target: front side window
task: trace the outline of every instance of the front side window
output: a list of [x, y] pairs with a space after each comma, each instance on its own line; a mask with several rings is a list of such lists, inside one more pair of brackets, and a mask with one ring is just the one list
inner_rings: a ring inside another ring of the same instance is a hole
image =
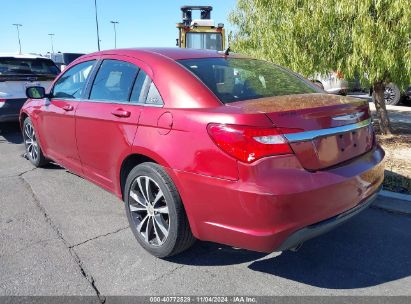
[[127, 62], [116, 60], [104, 60], [100, 67], [95, 79], [91, 91], [90, 100], [127, 102], [129, 98], [134, 82], [136, 76], [139, 70], [135, 65]]
[[221, 33], [203, 32], [188, 32], [186, 35], [186, 48], [203, 49], [217, 50], [221, 51], [222, 49], [222, 37]]
[[58, 80], [54, 86], [53, 91], [53, 98], [76, 99], [82, 98], [81, 97], [85, 87], [86, 82], [89, 76], [95, 62], [95, 60], [83, 62], [76, 65], [71, 68], [64, 73]]
[[180, 63], [201, 79], [204, 84], [224, 103], [275, 96], [312, 93], [317, 93], [320, 91], [314, 85], [292, 73], [276, 65], [263, 61], [251, 59], [229, 58], [201, 58], [199, 59], [187, 59], [177, 61]]

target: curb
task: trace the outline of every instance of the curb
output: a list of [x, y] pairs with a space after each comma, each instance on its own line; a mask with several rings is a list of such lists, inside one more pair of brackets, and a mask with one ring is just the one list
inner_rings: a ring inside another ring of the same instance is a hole
[[371, 205], [375, 208], [398, 214], [407, 215], [411, 215], [411, 195], [402, 194], [384, 190], [379, 193], [378, 199]]
[[393, 198], [397, 199], [411, 202], [411, 195], [388, 191], [386, 190], [381, 190], [379, 193], [379, 195], [384, 197]]

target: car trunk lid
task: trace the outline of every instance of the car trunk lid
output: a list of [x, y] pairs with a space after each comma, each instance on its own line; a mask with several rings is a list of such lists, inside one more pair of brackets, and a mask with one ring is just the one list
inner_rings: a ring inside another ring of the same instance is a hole
[[226, 104], [230, 106], [240, 108], [246, 113], [265, 113], [276, 127], [301, 129], [301, 132], [283, 135], [288, 139], [291, 147], [304, 168], [308, 170], [318, 170], [333, 166], [365, 153], [372, 148], [374, 139], [373, 131], [370, 122], [370, 115], [367, 101], [349, 97], [324, 94], [302, 94], [295, 95], [280, 96], [243, 101]]

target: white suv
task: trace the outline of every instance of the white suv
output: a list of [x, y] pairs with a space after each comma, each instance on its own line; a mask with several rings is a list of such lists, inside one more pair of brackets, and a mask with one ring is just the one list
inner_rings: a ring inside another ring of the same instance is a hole
[[39, 86], [48, 87], [60, 71], [52, 60], [41, 56], [33, 55], [0, 54], [0, 122], [9, 121], [18, 121], [19, 113], [22, 106], [27, 99], [25, 91], [27, 87], [34, 86]]

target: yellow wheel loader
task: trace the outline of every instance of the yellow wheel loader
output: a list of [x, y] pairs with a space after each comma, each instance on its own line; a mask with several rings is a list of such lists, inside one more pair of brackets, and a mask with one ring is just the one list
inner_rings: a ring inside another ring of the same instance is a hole
[[[176, 24], [179, 31], [179, 38], [177, 38], [177, 46], [183, 48], [208, 49], [222, 51], [225, 49], [225, 32], [223, 23], [218, 23], [216, 27], [214, 21], [211, 17], [212, 6], [181, 6], [182, 16], [182, 22]], [[200, 11], [200, 19], [192, 19], [192, 13], [195, 10]]]

